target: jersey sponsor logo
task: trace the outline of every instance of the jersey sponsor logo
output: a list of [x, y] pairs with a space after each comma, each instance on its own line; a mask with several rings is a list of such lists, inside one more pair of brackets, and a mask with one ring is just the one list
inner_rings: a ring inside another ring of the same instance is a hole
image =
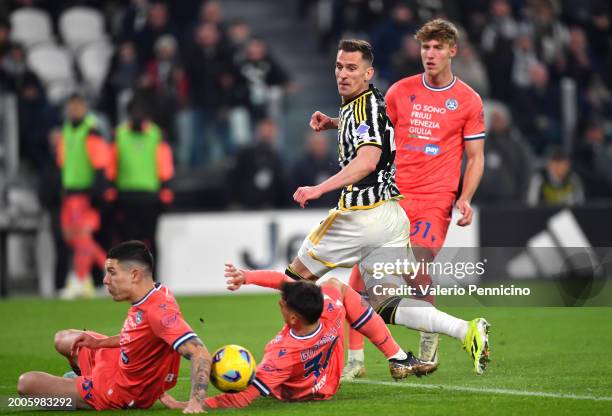
[[368, 133], [369, 129], [369, 127], [366, 122], [361, 122], [358, 127], [357, 126], [356, 132], [360, 137]]
[[439, 154], [440, 150], [440, 148], [438, 145], [432, 144], [426, 144], [423, 149], [423, 153], [425, 153], [427, 155], [435, 156]]
[[457, 109], [459, 105], [459, 104], [457, 100], [453, 98], [446, 99], [445, 106], [448, 110], [453, 111]]
[[407, 144], [403, 146], [403, 149], [407, 151], [416, 152], [421, 152], [427, 155], [431, 156], [435, 156], [439, 154], [440, 152], [440, 148], [438, 145], [429, 143], [423, 146], [413, 145]]

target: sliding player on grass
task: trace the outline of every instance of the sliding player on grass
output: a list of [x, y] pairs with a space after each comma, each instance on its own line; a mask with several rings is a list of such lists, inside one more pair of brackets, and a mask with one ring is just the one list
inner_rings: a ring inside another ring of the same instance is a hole
[[[405, 353], [393, 338], [381, 317], [375, 313], [371, 306], [364, 302], [359, 294], [337, 279], [328, 279], [319, 286], [309, 282], [292, 280], [283, 273], [272, 271], [248, 271], [236, 269], [233, 265], [227, 264], [225, 270], [229, 290], [237, 290], [244, 284], [252, 284], [281, 290], [280, 308], [285, 324], [281, 330], [266, 346], [263, 358], [257, 368], [254, 383], [242, 392], [224, 394], [206, 399], [205, 404], [207, 408], [245, 407], [258, 397], [271, 395], [281, 401], [327, 400], [332, 398], [338, 390], [344, 362], [344, 324], [347, 320], [351, 326], [367, 337], [388, 359], [391, 372], [394, 378], [399, 379], [413, 374], [417, 376], [433, 372], [438, 366], [434, 363], [420, 361], [409, 352]], [[179, 402], [166, 394], [160, 401], [170, 408], [182, 408], [187, 402]]]
[[77, 409], [94, 409], [99, 410], [137, 408], [149, 408], [168, 390], [174, 387], [177, 381], [181, 356], [191, 360], [191, 399], [185, 403], [184, 413], [202, 413], [210, 376], [211, 358], [205, 346], [184, 320], [176, 300], [166, 287], [154, 282], [152, 275], [153, 257], [144, 244], [138, 241], [120, 243], [109, 251], [105, 266], [106, 272], [104, 282], [114, 301], [129, 301], [132, 305], [119, 335], [108, 337], [91, 331], [63, 330], [55, 335], [55, 349], [66, 358], [78, 377], [74, 379], [55, 376], [44, 372], [31, 371], [20, 376], [17, 388], [20, 395], [70, 397], [75, 399]]

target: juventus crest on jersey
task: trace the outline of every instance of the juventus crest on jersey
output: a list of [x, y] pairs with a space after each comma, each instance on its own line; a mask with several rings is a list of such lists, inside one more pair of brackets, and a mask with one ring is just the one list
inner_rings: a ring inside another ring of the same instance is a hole
[[357, 155], [358, 149], [363, 146], [377, 146], [383, 151], [375, 170], [357, 183], [344, 187], [338, 205], [338, 209], [358, 209], [371, 208], [389, 199], [399, 198], [400, 194], [395, 182], [395, 152], [394, 129], [386, 114], [386, 107], [383, 95], [370, 84], [370, 88], [340, 107], [338, 131], [338, 144], [339, 164], [343, 168], [349, 164]]

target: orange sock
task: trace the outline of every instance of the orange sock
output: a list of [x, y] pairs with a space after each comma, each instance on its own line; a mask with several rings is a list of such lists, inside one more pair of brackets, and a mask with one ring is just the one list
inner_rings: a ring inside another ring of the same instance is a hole
[[[360, 333], [352, 328], [352, 326], [348, 326], [348, 345], [350, 350], [363, 350], [364, 346], [364, 336]], [[349, 286], [357, 292], [360, 293], [365, 292], [365, 288], [360, 273], [359, 268], [356, 264], [352, 269], [351, 274], [349, 280]]]
[[389, 330], [383, 320], [363, 298], [355, 291], [351, 288], [347, 286], [344, 296], [344, 306], [347, 312], [347, 319], [353, 329], [358, 331], [365, 336], [388, 358], [390, 358], [397, 354], [401, 349], [392, 336]]

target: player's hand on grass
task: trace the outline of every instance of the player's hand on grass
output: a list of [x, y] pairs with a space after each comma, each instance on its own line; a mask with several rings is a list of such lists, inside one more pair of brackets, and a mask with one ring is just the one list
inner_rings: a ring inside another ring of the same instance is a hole
[[162, 396], [160, 396], [159, 400], [163, 405], [169, 409], [184, 409], [188, 406], [188, 402], [182, 402], [177, 400], [173, 397], [167, 393], [163, 393]]
[[224, 275], [227, 279], [226, 278], [227, 289], [231, 291], [235, 291], [239, 289], [245, 282], [246, 278], [243, 271], [237, 268], [233, 265], [229, 263], [225, 263], [225, 271]]
[[325, 114], [319, 111], [316, 111], [312, 114], [310, 122], [310, 126], [314, 131], [319, 132], [321, 131], [335, 128], [334, 124], [331, 118]]
[[473, 210], [469, 202], [460, 198], [456, 203], [456, 207], [460, 212], [462, 216], [457, 222], [457, 225], [462, 226], [467, 226], [471, 224], [473, 215]]
[[299, 204], [301, 208], [305, 208], [309, 200], [314, 200], [319, 198], [322, 196], [322, 192], [320, 191], [318, 186], [307, 186], [303, 187], [299, 187], [295, 192], [292, 198]]
[[208, 413], [207, 412], [203, 406], [196, 399], [192, 398], [191, 398], [184, 409], [182, 413], [185, 414]]
[[88, 334], [83, 332], [77, 336], [72, 343], [71, 348], [71, 355], [76, 356], [81, 348], [84, 347], [92, 349], [95, 349], [99, 347], [99, 340]]

